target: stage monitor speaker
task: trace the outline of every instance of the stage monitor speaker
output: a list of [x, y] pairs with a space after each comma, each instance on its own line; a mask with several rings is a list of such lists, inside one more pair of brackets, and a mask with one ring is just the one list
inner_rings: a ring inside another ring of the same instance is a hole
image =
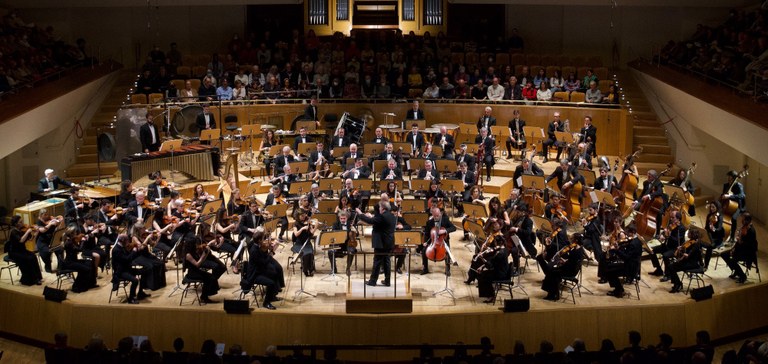
[[707, 285], [707, 286], [700, 288], [692, 289], [690, 294], [693, 299], [697, 301], [701, 301], [703, 300], [712, 298], [712, 297], [714, 293], [713, 286], [711, 285]]
[[66, 299], [67, 295], [66, 291], [46, 286], [44, 288], [43, 294], [46, 300], [57, 302], [61, 302]]
[[529, 311], [530, 307], [530, 301], [528, 297], [524, 299], [504, 299], [504, 305], [503, 312], [525, 312]]
[[249, 300], [224, 300], [224, 309], [227, 313], [232, 314], [250, 314]]

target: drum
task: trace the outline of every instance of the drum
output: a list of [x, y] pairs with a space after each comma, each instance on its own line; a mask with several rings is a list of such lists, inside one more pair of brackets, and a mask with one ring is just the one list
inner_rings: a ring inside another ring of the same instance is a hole
[[447, 134], [451, 135], [454, 139], [454, 141], [459, 131], [459, 125], [455, 124], [444, 123], [440, 123], [438, 124], [433, 124], [431, 127], [441, 129], [439, 128], [445, 127], [446, 129]]
[[405, 136], [409, 130], [407, 130], [399, 128], [391, 128], [393, 129], [388, 129], [391, 136], [389, 138], [391, 141], [396, 142], [403, 142], [405, 138]]
[[168, 132], [172, 137], [177, 138], [182, 136], [191, 137], [197, 137], [199, 133], [199, 130], [196, 124], [196, 117], [203, 112], [203, 108], [198, 105], [187, 105], [176, 111], [171, 118], [169, 125], [167, 126]]
[[429, 128], [425, 128], [423, 131], [423, 133], [428, 134], [435, 135], [433, 134], [438, 134], [440, 133], [440, 129], [439, 128], [431, 127]]
[[337, 127], [337, 130], [344, 127], [345, 133], [351, 143], [360, 144], [360, 141], [365, 130], [366, 121], [362, 119], [351, 116], [347, 111], [342, 116]]
[[390, 140], [395, 140], [395, 136], [392, 132], [393, 130], [398, 129], [399, 129], [399, 125], [393, 124], [381, 124], [383, 125], [378, 125], [378, 128], [381, 128], [385, 137]]

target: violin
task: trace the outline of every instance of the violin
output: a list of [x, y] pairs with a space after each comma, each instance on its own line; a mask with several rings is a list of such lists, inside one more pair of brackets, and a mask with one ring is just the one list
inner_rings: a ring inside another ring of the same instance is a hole
[[546, 245], [550, 245], [552, 240], [552, 239], [556, 238], [559, 233], [560, 233], [562, 229], [560, 228], [556, 228], [550, 235], [550, 236], [545, 239], [545, 241]]
[[121, 207], [110, 207], [109, 211], [105, 214], [110, 218], [116, 215], [119, 216], [123, 215], [123, 214], [128, 210]]
[[685, 252], [693, 246], [696, 242], [697, 244], [698, 240], [694, 240], [692, 239], [687, 241], [683, 244], [679, 246], [675, 252], [674, 256], [677, 260], [681, 260], [685, 258]]
[[550, 211], [552, 216], [567, 220], [567, 213], [561, 205], [554, 207], [551, 208]]
[[564, 264], [567, 260], [562, 258], [562, 256], [563, 256], [572, 250], [579, 248], [579, 244], [575, 242], [572, 242], [572, 243], [567, 246], [566, 246], [556, 253], [553, 257], [551, 261], [552, 265], [560, 265]]

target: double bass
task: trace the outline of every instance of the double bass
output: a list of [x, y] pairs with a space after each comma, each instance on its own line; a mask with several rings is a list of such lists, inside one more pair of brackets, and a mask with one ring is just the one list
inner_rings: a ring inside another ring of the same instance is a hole
[[[663, 207], [664, 201], [663, 197], [658, 197], [646, 200], [642, 202], [639, 208], [638, 213], [635, 217], [635, 223], [637, 230], [637, 234], [644, 237], [648, 236], [652, 236], [655, 234], [658, 224], [662, 222], [657, 220], [657, 216]], [[656, 178], [659, 180], [670, 171], [672, 164], [670, 163]]]
[[[738, 202], [725, 198], [721, 196], [720, 201], [722, 206], [723, 226], [726, 238], [730, 236], [733, 225], [733, 215], [739, 210], [739, 206]], [[743, 169], [734, 179], [725, 194], [731, 194], [734, 186], [739, 180], [749, 175], [749, 165], [744, 165]]]
[[[619, 183], [619, 189], [623, 192], [624, 198], [620, 200], [620, 209], [624, 218], [628, 217], [632, 210], [631, 206], [634, 202], [634, 196], [638, 186], [639, 180], [637, 176], [628, 173], [624, 173]], [[625, 159], [625, 165], [634, 165], [635, 160], [643, 150], [642, 146], [631, 155]]]

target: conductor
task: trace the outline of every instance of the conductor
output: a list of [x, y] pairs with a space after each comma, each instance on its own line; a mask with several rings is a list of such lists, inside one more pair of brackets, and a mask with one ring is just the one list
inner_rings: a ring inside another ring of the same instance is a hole
[[391, 253], [394, 246], [394, 234], [397, 222], [397, 218], [390, 212], [391, 208], [389, 202], [381, 200], [378, 205], [378, 212], [375, 216], [369, 213], [363, 214], [359, 207], [357, 211], [359, 219], [372, 225], [373, 229], [372, 240], [373, 249], [376, 254], [373, 259], [373, 263], [372, 274], [366, 284], [370, 286], [376, 286], [376, 284], [381, 266], [383, 265], [385, 277], [381, 284], [385, 286], [390, 286], [390, 280], [391, 268], [389, 256], [381, 253]]

